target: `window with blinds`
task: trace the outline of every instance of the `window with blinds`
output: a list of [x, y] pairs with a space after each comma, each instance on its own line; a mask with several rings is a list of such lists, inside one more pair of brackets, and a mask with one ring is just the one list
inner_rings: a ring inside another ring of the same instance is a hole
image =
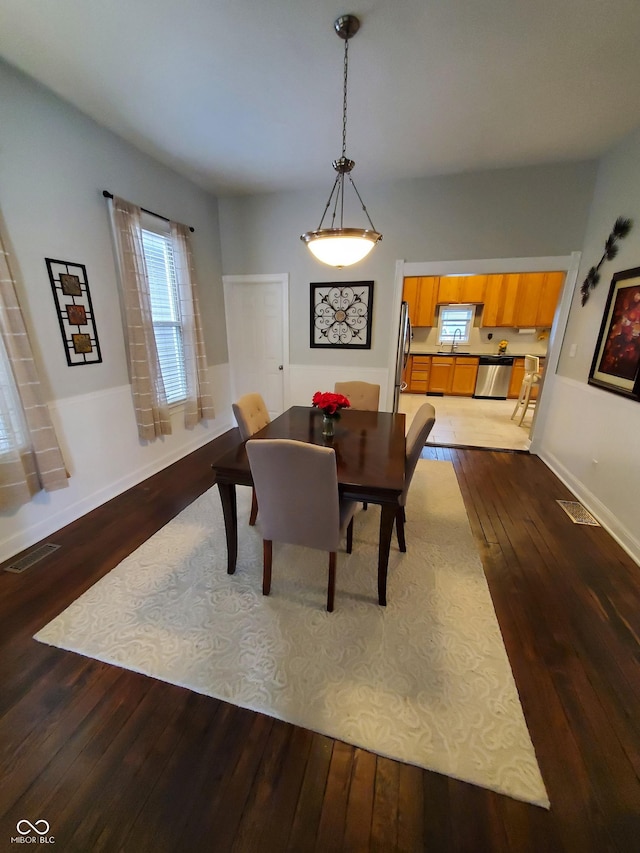
[[27, 433], [21, 404], [7, 353], [1, 337], [0, 338], [0, 453], [15, 449], [27, 447]]
[[173, 250], [170, 238], [162, 234], [142, 229], [142, 240], [150, 288], [152, 319], [156, 344], [168, 404], [182, 402], [187, 396], [183, 341]]
[[440, 308], [439, 325], [439, 333], [438, 342], [443, 344], [464, 343], [468, 343], [470, 336], [470, 330], [474, 315], [474, 308], [471, 306], [452, 306]]

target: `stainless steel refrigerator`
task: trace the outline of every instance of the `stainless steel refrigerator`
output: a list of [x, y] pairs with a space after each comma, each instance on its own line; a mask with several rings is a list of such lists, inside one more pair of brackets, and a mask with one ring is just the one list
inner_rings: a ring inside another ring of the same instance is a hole
[[394, 387], [393, 412], [398, 412], [401, 391], [405, 390], [407, 384], [403, 382], [403, 375], [409, 356], [412, 334], [407, 301], [402, 301], [401, 307], [396, 357]]

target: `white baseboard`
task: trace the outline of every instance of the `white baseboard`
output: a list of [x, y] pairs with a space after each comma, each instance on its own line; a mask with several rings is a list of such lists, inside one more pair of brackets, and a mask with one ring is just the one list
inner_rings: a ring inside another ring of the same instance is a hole
[[162, 437], [151, 443], [142, 442], [138, 439], [129, 385], [60, 400], [49, 404], [49, 409], [70, 475], [68, 488], [53, 492], [40, 492], [27, 504], [10, 513], [0, 513], [0, 560], [5, 560], [46, 537], [209, 442], [235, 425], [231, 412], [228, 364], [211, 367], [210, 374], [216, 411], [216, 418], [189, 431], [183, 427], [181, 409], [172, 410], [173, 435]]
[[583, 483], [572, 475], [553, 454], [541, 452], [538, 454], [542, 460], [595, 518], [635, 562], [640, 566], [640, 541], [623, 525], [619, 521], [602, 502], [585, 487]]

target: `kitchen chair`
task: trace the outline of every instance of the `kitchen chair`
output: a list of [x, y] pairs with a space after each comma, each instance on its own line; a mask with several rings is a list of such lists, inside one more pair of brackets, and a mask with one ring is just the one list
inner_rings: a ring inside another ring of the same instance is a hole
[[[271, 420], [262, 396], [258, 393], [250, 393], [241, 397], [237, 402], [232, 404], [232, 409], [240, 431], [241, 437], [244, 441], [248, 440], [251, 436], [268, 424]], [[252, 491], [252, 499], [249, 523], [251, 526], [255, 525], [258, 509], [255, 487]]]
[[[348, 381], [346, 382], [336, 382], [334, 386], [334, 393], [338, 393], [347, 397], [351, 404], [352, 409], [367, 411], [379, 411], [379, 405], [380, 385], [361, 381]], [[363, 501], [363, 509], [367, 510], [368, 504]]]
[[520, 391], [511, 419], [514, 419], [519, 409], [521, 409], [518, 424], [520, 426], [524, 418], [526, 412], [529, 406], [535, 407], [537, 401], [537, 397], [531, 395], [534, 387], [539, 385], [541, 377], [538, 357], [530, 355], [526, 355], [524, 359], [524, 368], [525, 372], [522, 382]]
[[270, 594], [272, 567], [272, 542], [275, 541], [329, 551], [329, 571], [326, 609], [330, 612], [334, 609], [336, 555], [342, 535], [346, 532], [346, 551], [352, 553], [353, 518], [357, 503], [339, 499], [336, 458], [334, 449], [288, 439], [256, 439], [247, 441], [246, 448], [254, 484], [261, 509], [260, 522], [263, 538], [263, 595]]
[[396, 531], [400, 552], [406, 552], [406, 545], [404, 531], [404, 523], [406, 519], [405, 506], [408, 493], [417, 462], [424, 447], [428, 436], [435, 424], [436, 414], [434, 406], [429, 403], [424, 403], [415, 414], [406, 437], [405, 464], [405, 483], [403, 492], [399, 499], [399, 505], [396, 515]]
[[348, 382], [336, 382], [334, 388], [334, 393], [338, 393], [347, 397], [351, 404], [351, 408], [358, 410], [371, 411], [379, 411], [379, 405], [380, 385], [359, 381], [352, 381]]

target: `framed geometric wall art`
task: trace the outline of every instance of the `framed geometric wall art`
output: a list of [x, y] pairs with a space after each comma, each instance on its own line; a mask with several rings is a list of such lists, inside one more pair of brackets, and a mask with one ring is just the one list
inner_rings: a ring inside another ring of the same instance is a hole
[[373, 297], [373, 281], [359, 281], [343, 283], [310, 283], [310, 346], [314, 348], [327, 347], [337, 349], [371, 349], [371, 341]]
[[588, 380], [589, 384], [611, 391], [640, 402], [640, 267], [614, 273], [612, 280]]
[[68, 365], [73, 366], [101, 362], [102, 360], [87, 277], [86, 267], [82, 264], [45, 258], [51, 284]]

